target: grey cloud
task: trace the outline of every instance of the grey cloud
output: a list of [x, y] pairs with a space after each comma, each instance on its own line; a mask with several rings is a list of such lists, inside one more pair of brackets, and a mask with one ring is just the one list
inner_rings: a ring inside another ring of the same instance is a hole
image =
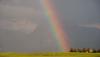
[[0, 3], [0, 29], [4, 29], [8, 30], [19, 31], [27, 33], [30, 33], [34, 31], [37, 27], [40, 22], [41, 24], [41, 18], [43, 14], [42, 11], [43, 10], [37, 9], [34, 7], [33, 8], [34, 4], [33, 2], [37, 2], [34, 0], [1, 0]]
[[9, 30], [22, 31], [26, 33], [29, 33], [34, 31], [34, 30], [37, 26], [37, 24], [36, 24], [38, 21], [36, 19], [32, 21], [33, 16], [40, 16], [41, 12], [40, 14], [40, 10], [39, 12], [36, 10], [35, 10], [32, 8], [18, 7], [8, 6], [0, 5], [0, 14], [1, 12], [0, 16], [0, 20], [1, 18], [0, 23], [0, 28]]
[[33, 17], [34, 16], [42, 14], [42, 12], [38, 10], [36, 10], [33, 8], [19, 7], [10, 6], [8, 5], [9, 6], [1, 5], [0, 6], [0, 14], [1, 12], [0, 17], [4, 18], [2, 17], [15, 18], [28, 18], [28, 19]]
[[93, 28], [100, 29], [100, 24], [98, 23], [96, 24], [86, 24], [78, 25], [82, 27]]
[[48, 29], [50, 29], [48, 25], [48, 23], [46, 17], [43, 16], [43, 12], [42, 8], [39, 3], [40, 3], [39, 0], [3, 0], [1, 1], [0, 2], [0, 41], [1, 39], [0, 44], [0, 51], [3, 50], [1, 51], [10, 52], [29, 52], [33, 51], [31, 52], [36, 51], [60, 51], [59, 47], [58, 47], [56, 42], [58, 42], [51, 36], [52, 37], [48, 37], [48, 32], [52, 31]]
[[0, 20], [0, 29], [10, 30], [15, 31], [23, 32], [28, 33], [35, 32], [33, 31], [37, 28], [37, 24], [32, 23], [30, 20], [24, 20], [26, 19], [22, 20], [21, 19], [19, 20], [9, 20], [11, 21], [7, 20]]

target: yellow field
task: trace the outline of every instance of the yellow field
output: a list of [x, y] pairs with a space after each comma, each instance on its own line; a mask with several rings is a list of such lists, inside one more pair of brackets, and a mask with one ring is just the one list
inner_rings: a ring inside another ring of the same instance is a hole
[[75, 53], [68, 52], [64, 53], [65, 52], [60, 53], [62, 52], [56, 53], [26, 53], [28, 54], [24, 53], [14, 53], [9, 52], [5, 53], [0, 53], [0, 57], [100, 57], [100, 53], [77, 53], [73, 52]]

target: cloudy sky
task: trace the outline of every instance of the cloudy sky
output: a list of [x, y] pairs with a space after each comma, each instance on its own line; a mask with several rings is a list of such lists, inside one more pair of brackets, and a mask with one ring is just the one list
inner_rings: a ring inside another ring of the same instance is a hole
[[[0, 0], [0, 50], [3, 51], [10, 51], [23, 52], [40, 51], [61, 51], [59, 47], [56, 45], [58, 45], [57, 41], [53, 38], [48, 37], [48, 31], [50, 31], [50, 29], [47, 20], [43, 14], [44, 14], [43, 9], [41, 6], [40, 0]], [[60, 21], [63, 26], [65, 33], [68, 33], [70, 41], [71, 47], [76, 48], [95, 48], [100, 48], [100, 44], [99, 46], [100, 40], [100, 21], [100, 1], [98, 0], [51, 0], [51, 1], [54, 5], [58, 13], [58, 17]]]

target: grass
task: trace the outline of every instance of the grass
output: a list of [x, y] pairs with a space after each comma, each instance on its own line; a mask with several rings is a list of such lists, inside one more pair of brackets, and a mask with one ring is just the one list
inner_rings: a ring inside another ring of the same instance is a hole
[[52, 52], [44, 53], [26, 53], [28, 54], [24, 53], [17, 53], [7, 52], [5, 53], [0, 53], [0, 57], [100, 57], [100, 53], [80, 53], [76, 52], [78, 53], [72, 52], [74, 53], [68, 52], [59, 52], [55, 53], [57, 52], [53, 53], [55, 52], [51, 53]]

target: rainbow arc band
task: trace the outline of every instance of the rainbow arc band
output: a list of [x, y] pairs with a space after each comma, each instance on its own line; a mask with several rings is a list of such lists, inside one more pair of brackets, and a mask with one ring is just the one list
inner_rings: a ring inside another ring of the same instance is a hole
[[52, 31], [51, 35], [52, 33], [54, 38], [55, 37], [58, 42], [60, 46], [63, 51], [69, 51], [69, 47], [70, 49], [69, 44], [68, 36], [67, 33], [65, 37], [65, 31], [64, 33], [63, 28], [58, 20], [57, 15], [55, 12], [56, 12], [53, 5], [52, 6], [51, 0], [41, 0], [41, 2], [45, 12], [45, 16], [46, 16], [50, 25]]

